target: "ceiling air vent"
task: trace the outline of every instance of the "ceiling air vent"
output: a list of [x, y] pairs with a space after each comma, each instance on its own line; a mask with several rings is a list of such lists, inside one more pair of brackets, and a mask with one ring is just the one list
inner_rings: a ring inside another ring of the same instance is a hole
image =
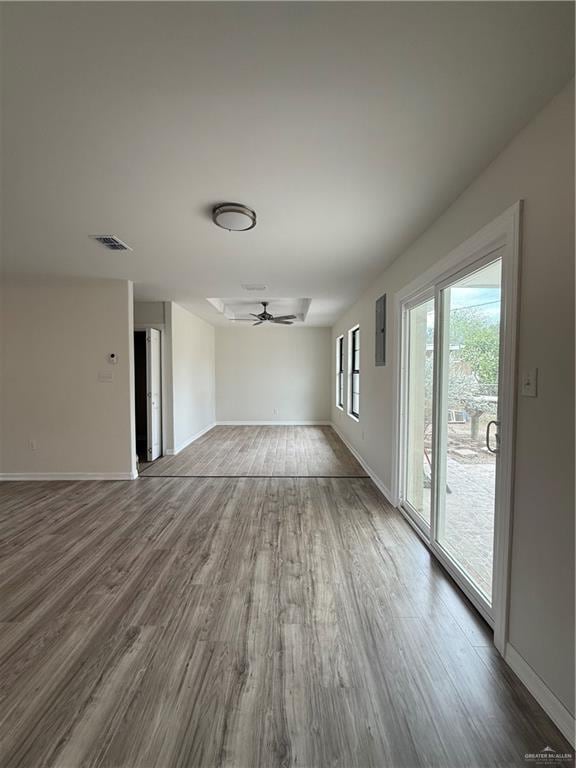
[[93, 235], [89, 236], [110, 250], [118, 251], [125, 250], [133, 250], [117, 237], [113, 235]]
[[242, 288], [247, 291], [264, 291], [267, 289], [267, 285], [256, 283], [246, 283], [241, 285]]

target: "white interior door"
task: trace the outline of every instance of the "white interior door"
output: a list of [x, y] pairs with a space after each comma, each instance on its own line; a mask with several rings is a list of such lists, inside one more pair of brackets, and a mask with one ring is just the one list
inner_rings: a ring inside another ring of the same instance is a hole
[[160, 330], [149, 328], [146, 333], [147, 400], [147, 424], [148, 428], [147, 437], [147, 457], [149, 461], [153, 461], [160, 456], [162, 451], [161, 438], [162, 431], [161, 414], [161, 353]]

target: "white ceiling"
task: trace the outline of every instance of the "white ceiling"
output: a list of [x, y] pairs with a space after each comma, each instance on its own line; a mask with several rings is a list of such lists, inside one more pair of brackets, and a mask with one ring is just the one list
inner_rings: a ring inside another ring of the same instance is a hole
[[[240, 283], [266, 283], [266, 297], [311, 297], [306, 324], [327, 325], [367, 287], [368, 283], [460, 193], [511, 138], [573, 75], [573, 4], [548, 2], [446, 3], [235, 3], [4, 3], [4, 147], [4, 261], [10, 271], [130, 278], [140, 299], [177, 300], [212, 322], [227, 322], [205, 297], [247, 297]], [[257, 209], [258, 227], [245, 233], [229, 233], [213, 226], [207, 212], [215, 202], [238, 201]], [[130, 252], [108, 252], [87, 237], [98, 233], [118, 235], [134, 249]]]

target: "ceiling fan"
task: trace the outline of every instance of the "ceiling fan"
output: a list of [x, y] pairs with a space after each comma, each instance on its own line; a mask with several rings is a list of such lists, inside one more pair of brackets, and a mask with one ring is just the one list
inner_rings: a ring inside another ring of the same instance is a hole
[[249, 313], [257, 320], [253, 324], [253, 326], [259, 325], [265, 322], [288, 325], [293, 324], [293, 320], [296, 320], [296, 315], [292, 315], [274, 316], [266, 311], [269, 302], [264, 301], [260, 303], [263, 305], [263, 311], [259, 314]]

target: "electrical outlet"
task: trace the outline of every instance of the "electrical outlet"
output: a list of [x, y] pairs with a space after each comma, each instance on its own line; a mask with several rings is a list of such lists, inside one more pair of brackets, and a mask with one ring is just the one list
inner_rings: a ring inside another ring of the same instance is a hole
[[527, 369], [522, 372], [521, 379], [521, 395], [525, 397], [537, 397], [538, 373], [537, 367], [532, 369]]

